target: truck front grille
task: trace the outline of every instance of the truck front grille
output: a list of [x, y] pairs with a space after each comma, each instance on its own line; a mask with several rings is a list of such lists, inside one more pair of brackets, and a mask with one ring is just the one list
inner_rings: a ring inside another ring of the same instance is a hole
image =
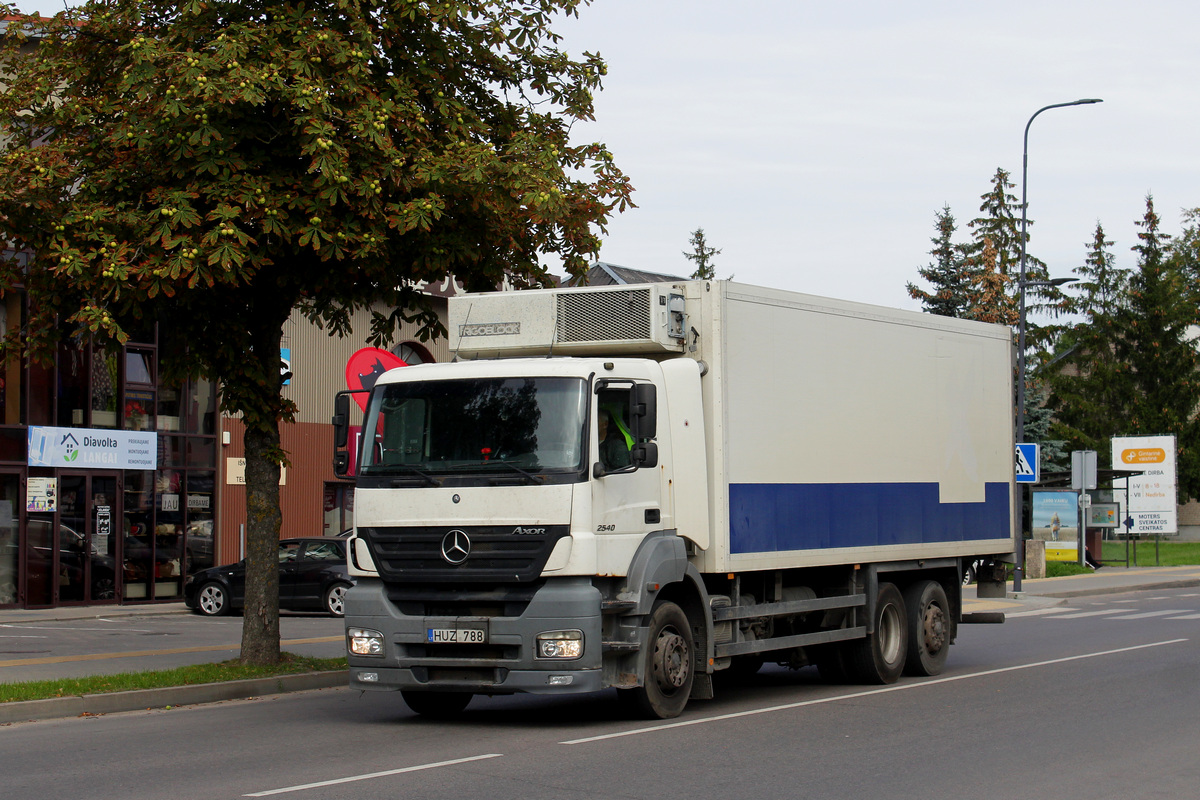
[[524, 583], [538, 579], [557, 541], [569, 534], [569, 525], [541, 526], [457, 526], [367, 527], [359, 528], [359, 535], [365, 540], [382, 579], [391, 584], [412, 583]]

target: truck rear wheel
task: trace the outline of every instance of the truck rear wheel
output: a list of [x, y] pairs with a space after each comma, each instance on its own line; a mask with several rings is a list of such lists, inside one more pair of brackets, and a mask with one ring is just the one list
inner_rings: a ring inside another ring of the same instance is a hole
[[682, 609], [673, 602], [659, 601], [650, 615], [647, 644], [650, 648], [642, 687], [622, 691], [623, 698], [629, 701], [646, 717], [664, 719], [678, 716], [687, 704], [693, 683], [695, 666], [694, 644], [689, 621]]
[[401, 695], [411, 710], [423, 716], [438, 719], [443, 719], [456, 716], [464, 710], [473, 698], [473, 694], [466, 692], [401, 691]]
[[847, 644], [845, 652], [846, 665], [850, 673], [858, 682], [873, 684], [891, 684], [898, 679], [905, 665], [908, 637], [908, 627], [904, 598], [894, 584], [880, 582], [874, 612], [874, 632], [862, 639]]
[[946, 662], [950, 643], [950, 620], [947, 597], [941, 585], [934, 581], [920, 581], [908, 587], [904, 593], [905, 606], [908, 623], [908, 635], [907, 658], [904, 671], [907, 675], [933, 676], [941, 673]]

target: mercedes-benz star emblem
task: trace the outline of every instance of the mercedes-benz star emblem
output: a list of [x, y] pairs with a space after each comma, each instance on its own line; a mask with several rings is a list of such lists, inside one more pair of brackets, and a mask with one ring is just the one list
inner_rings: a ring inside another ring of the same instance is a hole
[[448, 563], [455, 565], [463, 563], [469, 555], [471, 547], [470, 539], [464, 531], [456, 529], [447, 533], [443, 538], [441, 544], [441, 554]]

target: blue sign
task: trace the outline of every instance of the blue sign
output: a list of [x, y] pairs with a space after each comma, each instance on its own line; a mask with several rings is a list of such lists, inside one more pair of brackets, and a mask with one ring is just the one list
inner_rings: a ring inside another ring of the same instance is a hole
[[1015, 474], [1017, 483], [1024, 483], [1037, 484], [1040, 479], [1040, 445], [1036, 443], [1017, 443], [1015, 449]]

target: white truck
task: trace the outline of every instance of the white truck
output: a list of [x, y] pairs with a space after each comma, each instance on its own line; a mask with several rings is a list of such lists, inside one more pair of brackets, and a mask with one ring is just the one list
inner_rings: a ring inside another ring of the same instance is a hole
[[714, 674], [753, 673], [767, 661], [798, 668], [814, 664], [825, 677], [877, 684], [941, 671], [962, 618], [963, 567], [981, 561], [979, 594], [1000, 596], [1015, 547], [1012, 340], [1004, 327], [724, 282], [688, 282], [487, 293], [450, 299], [448, 328], [455, 362], [396, 368], [379, 377], [366, 406], [361, 446], [348, 453], [349, 396], [341, 392], [335, 407], [335, 463], [343, 474], [355, 460], [355, 531], [350, 540], [350, 569], [357, 581], [344, 602], [350, 686], [362, 690], [400, 690], [411, 709], [433, 717], [459, 713], [475, 694], [596, 692], [610, 687], [647, 717], [672, 718], [692, 699], [712, 698]]

